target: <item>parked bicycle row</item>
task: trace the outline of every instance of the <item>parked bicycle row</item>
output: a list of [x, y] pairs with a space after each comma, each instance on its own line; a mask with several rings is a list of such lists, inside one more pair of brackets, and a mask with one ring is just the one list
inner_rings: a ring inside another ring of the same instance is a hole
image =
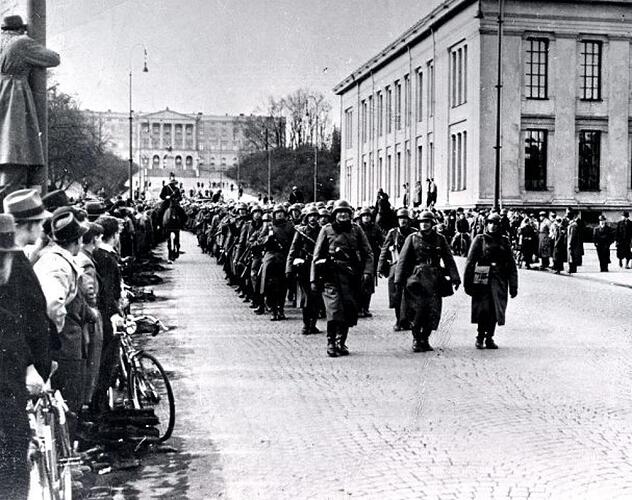
[[[24, 189], [5, 197], [0, 218], [0, 498], [23, 499], [28, 497], [31, 461], [39, 472], [40, 486], [48, 490], [51, 498], [68, 498], [63, 494], [72, 484], [69, 468], [77, 459], [76, 450], [104, 439], [114, 441], [128, 438], [131, 417], [139, 439], [165, 440], [172, 432], [174, 421], [173, 394], [164, 371], [156, 359], [136, 348], [131, 336], [138, 326], [157, 334], [161, 327], [158, 319], [133, 317], [129, 301], [151, 300], [152, 294], [124, 283], [142, 284], [160, 264], [150, 251], [160, 238], [144, 206], [128, 206], [122, 201], [85, 200], [72, 204], [62, 192], [54, 192], [42, 199], [35, 190]], [[115, 427], [123, 415], [123, 426]]]

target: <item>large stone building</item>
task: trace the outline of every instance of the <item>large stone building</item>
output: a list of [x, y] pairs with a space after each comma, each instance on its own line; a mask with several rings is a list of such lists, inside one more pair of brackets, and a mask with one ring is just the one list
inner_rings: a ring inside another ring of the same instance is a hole
[[[168, 109], [152, 113], [139, 113], [134, 115], [132, 145], [134, 162], [141, 167], [139, 173], [134, 176], [134, 189], [138, 189], [139, 185], [150, 191], [155, 193], [169, 177], [170, 172], [174, 172], [186, 190], [197, 188], [198, 183], [207, 186], [210, 181], [220, 181], [228, 169], [238, 165], [240, 157], [247, 149], [245, 132], [249, 118], [243, 115], [237, 116], [220, 116], [201, 114], [184, 114]], [[86, 115], [100, 131], [108, 148], [123, 159], [129, 159], [129, 114], [109, 111], [105, 112], [85, 111]]]
[[[501, 200], [505, 206], [557, 207], [578, 206], [589, 211], [613, 210], [632, 204], [631, 66], [632, 2], [603, 0], [505, 0], [502, 51], [502, 120]], [[426, 179], [433, 176], [438, 187], [438, 207], [490, 206], [494, 199], [498, 0], [448, 0], [334, 88], [340, 97], [342, 133], [341, 193], [356, 205], [374, 202], [378, 188], [382, 187], [394, 198], [402, 197], [402, 184], [422, 180], [426, 196]]]

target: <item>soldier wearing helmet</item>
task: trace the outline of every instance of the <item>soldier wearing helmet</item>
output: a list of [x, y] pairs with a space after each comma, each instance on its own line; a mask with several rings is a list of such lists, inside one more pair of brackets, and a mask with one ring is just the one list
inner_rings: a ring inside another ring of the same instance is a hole
[[263, 213], [262, 208], [257, 205], [253, 205], [249, 210], [251, 218], [242, 225], [235, 254], [235, 269], [240, 285], [241, 294], [240, 295], [244, 302], [257, 302], [257, 295], [254, 289], [251, 272], [253, 257], [253, 252], [251, 240], [252, 235], [260, 230], [263, 225], [262, 217]]
[[[380, 255], [380, 250], [384, 240], [383, 234], [374, 222], [372, 212], [369, 207], [364, 207], [359, 212], [359, 224], [366, 235], [372, 250], [374, 257], [374, 261], [373, 275], [377, 277], [377, 266], [378, 260], [375, 256]], [[362, 293], [360, 317], [373, 317], [369, 310], [372, 295], [375, 291], [375, 279], [367, 287], [363, 288]]]
[[487, 218], [485, 232], [474, 239], [467, 259], [464, 274], [464, 288], [466, 293], [472, 297], [472, 323], [477, 324], [477, 334], [475, 346], [478, 349], [498, 349], [493, 339], [497, 325], [505, 325], [505, 314], [508, 301], [508, 292], [512, 299], [517, 296], [518, 290], [518, 275], [509, 238], [502, 232], [502, 216], [496, 213], [491, 213]]
[[261, 231], [258, 242], [264, 252], [261, 267], [261, 281], [259, 289], [272, 313], [271, 321], [285, 320], [284, 307], [287, 290], [287, 283], [285, 271], [287, 256], [294, 234], [294, 226], [287, 218], [287, 211], [284, 205], [276, 204], [272, 212], [272, 221]]
[[394, 280], [396, 268], [401, 250], [407, 237], [417, 230], [411, 224], [408, 208], [401, 208], [396, 212], [397, 220], [397, 227], [390, 229], [382, 245], [377, 268], [380, 275], [384, 277], [388, 277], [389, 307], [395, 310], [396, 321], [393, 327], [393, 331], [400, 331], [408, 329], [409, 325], [401, 319], [401, 310], [402, 292], [401, 288], [397, 287]]
[[305, 210], [304, 225], [295, 226], [295, 232], [287, 258], [285, 270], [288, 282], [297, 281], [301, 291], [301, 297], [300, 306], [302, 310], [303, 327], [301, 333], [305, 335], [321, 332], [316, 326], [321, 303], [320, 295], [312, 290], [310, 284], [310, 272], [315, 244], [321, 228], [318, 222], [319, 215], [317, 207], [313, 206]]
[[327, 315], [327, 353], [330, 357], [345, 356], [349, 354], [346, 342], [349, 328], [356, 325], [360, 306], [360, 291], [363, 284], [373, 280], [373, 254], [369, 243], [365, 234], [359, 226], [351, 221], [352, 209], [347, 201], [339, 200], [334, 205], [332, 213], [334, 220], [321, 229], [315, 246], [311, 274], [312, 290], [317, 291], [322, 287], [322, 295]]
[[318, 210], [319, 216], [319, 224], [323, 227], [330, 222], [331, 217], [330, 213], [327, 209], [323, 207]]
[[437, 329], [440, 321], [443, 297], [452, 294], [460, 284], [460, 277], [447, 240], [432, 229], [435, 221], [433, 213], [425, 210], [420, 217], [420, 230], [408, 236], [401, 251], [394, 278], [397, 287], [402, 289], [402, 309], [406, 314], [405, 319], [411, 323], [413, 338], [413, 352], [433, 351], [428, 341], [432, 331]]

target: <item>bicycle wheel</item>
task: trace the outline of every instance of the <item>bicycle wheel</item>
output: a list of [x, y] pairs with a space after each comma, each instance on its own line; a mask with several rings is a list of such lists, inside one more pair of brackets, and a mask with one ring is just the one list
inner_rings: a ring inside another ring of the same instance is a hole
[[158, 420], [159, 440], [164, 442], [171, 436], [175, 423], [175, 403], [172, 389], [167, 376], [162, 366], [152, 355], [142, 352], [134, 358], [134, 367], [129, 373], [129, 386], [135, 408], [152, 408]]

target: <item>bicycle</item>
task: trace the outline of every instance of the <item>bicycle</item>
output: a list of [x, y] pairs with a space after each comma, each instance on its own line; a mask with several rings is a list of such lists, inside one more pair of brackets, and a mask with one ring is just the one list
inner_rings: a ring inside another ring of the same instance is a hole
[[[35, 436], [33, 443], [35, 447], [34, 453], [30, 453], [33, 464], [32, 480], [36, 479], [42, 493], [42, 500], [72, 500], [72, 477], [71, 470], [72, 466], [80, 465], [80, 457], [76, 456], [72, 448], [66, 416], [68, 409], [60, 392], [51, 390], [49, 381], [42, 392], [35, 400], [28, 401], [27, 410], [30, 424]], [[28, 498], [35, 498], [31, 494]]]
[[173, 392], [169, 380], [163, 367], [154, 356], [136, 348], [131, 336], [136, 330], [136, 323], [133, 317], [129, 316], [125, 319], [116, 323], [115, 335], [120, 339], [118, 374], [110, 392], [110, 406], [114, 408], [114, 388], [126, 393], [128, 403], [136, 410], [151, 409], [157, 418], [158, 440], [162, 443], [171, 437], [175, 424], [175, 404]]

